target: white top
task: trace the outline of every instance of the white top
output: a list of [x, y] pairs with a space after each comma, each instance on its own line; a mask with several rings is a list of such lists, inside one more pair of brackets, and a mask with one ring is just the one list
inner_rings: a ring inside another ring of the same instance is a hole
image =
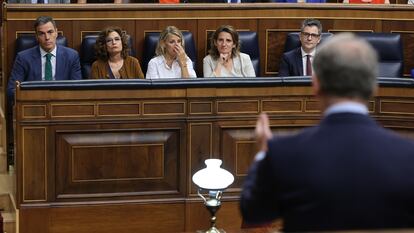
[[[55, 80], [56, 66], [56, 60], [57, 48], [57, 44], [54, 49], [50, 52], [52, 54], [51, 58], [52, 72], [52, 80]], [[41, 57], [42, 73], [42, 77], [41, 75], [43, 82], [45, 79], [45, 72], [46, 56], [47, 52], [45, 51], [39, 46], [40, 50]]]
[[[238, 56], [233, 58], [233, 70], [229, 71], [223, 67], [221, 70], [221, 74], [220, 77], [256, 77], [255, 71], [249, 55], [244, 53], [239, 53], [239, 55]], [[214, 71], [217, 65], [218, 61], [219, 60], [213, 60], [213, 59], [210, 54], [203, 59], [203, 71], [204, 77], [217, 77]]]
[[[167, 65], [164, 56], [160, 55], [151, 59], [148, 64], [148, 67], [146, 75], [146, 79], [175, 78], [182, 78], [181, 72], [181, 68], [177, 60], [174, 60], [171, 68]], [[187, 57], [187, 67], [190, 77], [191, 78], [195, 78], [197, 77], [193, 67], [193, 64], [190, 58]]]
[[[313, 64], [313, 59], [315, 55], [316, 51], [316, 49], [312, 49], [314, 50], [310, 53], [308, 54], [302, 49], [304, 48], [301, 48], [302, 58], [303, 70], [303, 74], [306, 74], [306, 69], [307, 55], [310, 55], [311, 64]], [[313, 65], [312, 67], [312, 73], [313, 71]]]
[[326, 116], [337, 113], [346, 113], [344, 112], [351, 113], [356, 113], [366, 115], [368, 115], [368, 109], [366, 105], [353, 101], [346, 101], [338, 103], [332, 105], [325, 110], [324, 115]]

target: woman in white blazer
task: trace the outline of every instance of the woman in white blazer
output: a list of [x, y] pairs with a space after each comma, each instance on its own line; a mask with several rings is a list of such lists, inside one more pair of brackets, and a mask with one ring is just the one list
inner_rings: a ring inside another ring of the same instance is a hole
[[203, 71], [204, 77], [256, 77], [255, 72], [249, 55], [240, 52], [240, 47], [239, 36], [236, 30], [232, 26], [226, 25], [222, 25], [215, 31], [210, 40], [211, 48], [208, 55], [203, 59]]

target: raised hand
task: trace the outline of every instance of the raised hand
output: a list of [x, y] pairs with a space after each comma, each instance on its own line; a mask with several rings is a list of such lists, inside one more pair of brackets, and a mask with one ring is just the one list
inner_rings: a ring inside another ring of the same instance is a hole
[[272, 133], [271, 131], [268, 117], [266, 113], [261, 113], [263, 114], [260, 114], [256, 124], [255, 134], [256, 138], [256, 142], [259, 150], [262, 151], [267, 151], [267, 141], [272, 138]]

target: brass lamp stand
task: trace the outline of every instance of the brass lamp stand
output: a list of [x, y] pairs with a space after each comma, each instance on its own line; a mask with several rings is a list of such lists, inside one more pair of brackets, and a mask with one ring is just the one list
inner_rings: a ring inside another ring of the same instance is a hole
[[[224, 169], [220, 168], [222, 161], [219, 159], [205, 159], [206, 168], [200, 170], [193, 175], [192, 180], [199, 188], [197, 192], [199, 196], [203, 199], [205, 205], [211, 215], [210, 221], [211, 225], [210, 229], [205, 232], [208, 233], [222, 233], [225, 232], [216, 228], [216, 218], [215, 214], [219, 209], [221, 205], [221, 199], [222, 193], [226, 188], [232, 184], [234, 180], [234, 176], [229, 172]], [[201, 194], [201, 190], [209, 191], [208, 192], [207, 198]]]

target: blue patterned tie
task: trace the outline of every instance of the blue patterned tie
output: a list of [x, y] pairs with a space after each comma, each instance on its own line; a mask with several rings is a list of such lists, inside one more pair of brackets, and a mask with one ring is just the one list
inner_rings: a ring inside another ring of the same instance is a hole
[[50, 53], [48, 53], [44, 56], [46, 57], [45, 70], [45, 80], [48, 81], [52, 80], [52, 67], [51, 60], [52, 54]]

